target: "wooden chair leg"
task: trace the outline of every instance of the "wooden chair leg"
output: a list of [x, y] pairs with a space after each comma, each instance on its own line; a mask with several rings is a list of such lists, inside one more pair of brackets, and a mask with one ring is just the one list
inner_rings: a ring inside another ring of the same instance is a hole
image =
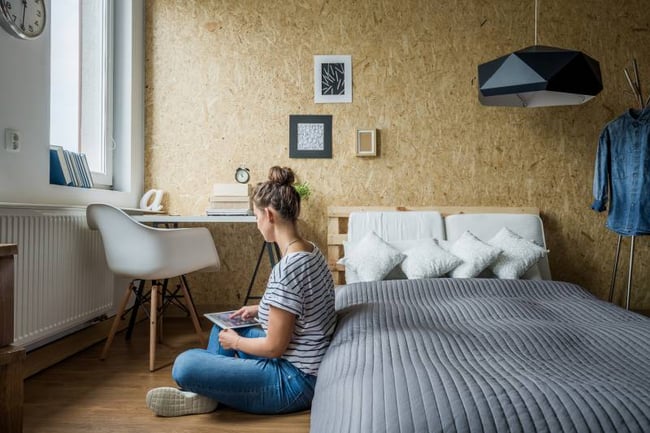
[[161, 343], [163, 342], [163, 322], [165, 305], [166, 285], [166, 279], [164, 285], [158, 285], [158, 290], [159, 296], [158, 303], [160, 312], [157, 318], [157, 323], [158, 327], [157, 328], [158, 342]]
[[155, 359], [155, 355], [157, 340], [157, 331], [158, 307], [159, 289], [158, 284], [152, 284], [150, 299], [151, 308], [150, 313], [150, 349], [149, 370], [154, 372]]
[[207, 342], [203, 334], [195, 307], [186, 284], [184, 278], [180, 278], [181, 286], [183, 293], [183, 297], [185, 301], [187, 308], [190, 313], [191, 318], [196, 332], [199, 337], [200, 341], [203, 346], [207, 346]]
[[115, 335], [119, 326], [119, 323], [128, 303], [129, 300], [132, 293], [132, 288], [133, 286], [131, 282], [126, 290], [124, 294], [119, 308], [113, 322], [112, 326], [100, 357], [103, 361], [106, 357]]

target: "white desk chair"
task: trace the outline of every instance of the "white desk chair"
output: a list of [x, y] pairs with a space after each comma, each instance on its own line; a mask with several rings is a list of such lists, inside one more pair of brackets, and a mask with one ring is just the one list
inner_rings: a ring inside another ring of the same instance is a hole
[[[121, 210], [110, 205], [97, 203], [88, 205], [86, 213], [88, 225], [93, 230], [99, 230], [102, 238], [108, 266], [114, 274], [132, 279], [125, 293], [100, 358], [105, 359], [129, 300], [135, 288], [133, 280], [151, 280], [150, 305], [150, 351], [149, 370], [154, 371], [157, 329], [161, 324], [164, 301], [159, 303], [164, 280], [201, 270], [219, 270], [220, 261], [210, 232], [205, 227], [172, 229], [162, 229], [149, 227], [134, 220]], [[180, 284], [184, 299], [196, 331], [203, 345], [206, 344], [192, 299], [184, 278], [180, 278]]]

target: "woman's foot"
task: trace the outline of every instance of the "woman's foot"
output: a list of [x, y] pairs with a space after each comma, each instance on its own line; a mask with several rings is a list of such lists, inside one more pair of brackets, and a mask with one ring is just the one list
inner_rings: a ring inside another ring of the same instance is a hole
[[152, 389], [147, 393], [146, 400], [147, 406], [158, 416], [169, 417], [205, 413], [211, 412], [216, 409], [218, 402], [208, 397], [197, 394], [192, 392], [184, 391], [171, 387], [160, 387]]

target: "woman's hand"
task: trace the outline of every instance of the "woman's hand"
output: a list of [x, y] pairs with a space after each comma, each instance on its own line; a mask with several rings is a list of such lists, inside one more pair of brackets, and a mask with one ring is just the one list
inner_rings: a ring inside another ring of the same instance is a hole
[[228, 350], [232, 349], [233, 350], [238, 350], [237, 343], [241, 338], [237, 332], [231, 329], [223, 329], [219, 334], [219, 340], [221, 347]]
[[[222, 348], [229, 350], [234, 350], [261, 357], [270, 358], [274, 358], [281, 357], [286, 350], [292, 338], [295, 327], [296, 316], [289, 312], [276, 307], [271, 306], [269, 313], [269, 324], [265, 337], [251, 338], [243, 338], [235, 331], [231, 329], [225, 329], [219, 332], [219, 341]], [[257, 313], [257, 306], [245, 306], [230, 316], [240, 315], [243, 319], [245, 312], [252, 316]]]
[[242, 307], [238, 310], [231, 314], [230, 318], [239, 317], [241, 317], [241, 319], [246, 320], [252, 318], [257, 317], [258, 313], [258, 305], [254, 305], [250, 306], [246, 306]]

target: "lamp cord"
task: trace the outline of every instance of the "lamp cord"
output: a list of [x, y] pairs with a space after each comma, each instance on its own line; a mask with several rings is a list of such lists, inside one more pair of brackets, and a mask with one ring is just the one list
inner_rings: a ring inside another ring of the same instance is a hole
[[537, 46], [538, 44], [538, 35], [537, 37], [538, 30], [537, 32], [538, 24], [538, 0], [535, 0], [535, 11], [534, 30], [535, 34], [534, 35], [534, 45]]

